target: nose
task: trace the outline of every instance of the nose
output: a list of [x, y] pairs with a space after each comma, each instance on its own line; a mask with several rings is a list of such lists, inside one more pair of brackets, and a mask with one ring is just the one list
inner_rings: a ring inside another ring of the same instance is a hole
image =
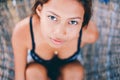
[[66, 35], [66, 26], [63, 24], [58, 24], [56, 26], [55, 25], [54, 34], [59, 36], [62, 35], [60, 36]]

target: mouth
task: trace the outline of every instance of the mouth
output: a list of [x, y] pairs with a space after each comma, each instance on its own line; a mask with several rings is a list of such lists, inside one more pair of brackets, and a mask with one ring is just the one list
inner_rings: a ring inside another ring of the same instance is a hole
[[63, 42], [63, 40], [51, 38], [52, 43], [54, 43], [56, 45], [61, 45]]

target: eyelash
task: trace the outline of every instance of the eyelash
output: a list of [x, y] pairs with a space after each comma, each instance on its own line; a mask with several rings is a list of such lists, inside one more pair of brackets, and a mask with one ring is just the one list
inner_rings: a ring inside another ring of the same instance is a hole
[[[55, 16], [49, 15], [48, 17], [50, 20], [57, 21], [57, 18]], [[54, 19], [53, 20], [53, 18], [54, 18]]]
[[[68, 23], [72, 25], [77, 25], [78, 23], [78, 21], [72, 20], [69, 22]], [[75, 24], [72, 24], [73, 21]]]
[[[68, 22], [68, 24], [73, 25], [77, 25], [78, 23], [78, 21], [74, 20], [72, 20]], [[55, 16], [51, 15], [49, 15], [48, 18], [53, 21], [57, 21], [57, 18]], [[76, 24], [71, 24], [74, 22]], [[53, 20], [53, 18], [54, 18], [54, 19]]]

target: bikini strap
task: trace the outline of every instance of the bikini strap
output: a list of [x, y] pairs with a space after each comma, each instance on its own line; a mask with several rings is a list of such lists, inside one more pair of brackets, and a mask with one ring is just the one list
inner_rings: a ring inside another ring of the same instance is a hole
[[81, 50], [80, 49], [82, 36], [82, 27], [79, 33], [78, 43], [77, 47], [77, 51]]
[[32, 26], [33, 28], [32, 23], [32, 15], [30, 18], [30, 31], [32, 42], [32, 51], [36, 50], [35, 49], [35, 45], [34, 36], [33, 30]]

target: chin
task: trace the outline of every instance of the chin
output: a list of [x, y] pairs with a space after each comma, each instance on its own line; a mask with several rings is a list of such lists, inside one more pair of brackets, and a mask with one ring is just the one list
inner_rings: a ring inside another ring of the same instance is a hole
[[52, 45], [50, 46], [57, 49], [62, 47], [62, 45]]
[[57, 45], [50, 43], [52, 44], [49, 44], [51, 47], [57, 49], [62, 47], [63, 45], [64, 44], [58, 45]]

